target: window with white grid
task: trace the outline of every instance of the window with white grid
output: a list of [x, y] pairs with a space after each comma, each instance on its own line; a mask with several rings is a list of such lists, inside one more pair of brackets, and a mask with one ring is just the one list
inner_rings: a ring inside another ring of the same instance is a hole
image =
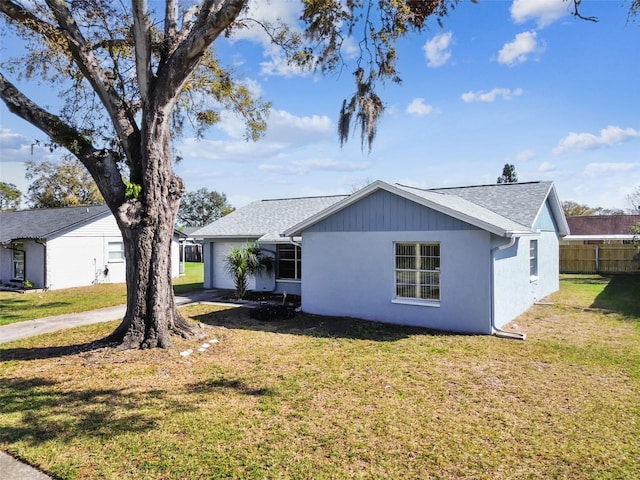
[[529, 261], [530, 265], [530, 276], [535, 278], [538, 274], [538, 240], [531, 240], [530, 243]]
[[440, 243], [395, 243], [396, 298], [401, 298], [440, 301]]
[[277, 279], [294, 280], [301, 280], [302, 258], [301, 249], [299, 246], [291, 244], [278, 245], [277, 252]]

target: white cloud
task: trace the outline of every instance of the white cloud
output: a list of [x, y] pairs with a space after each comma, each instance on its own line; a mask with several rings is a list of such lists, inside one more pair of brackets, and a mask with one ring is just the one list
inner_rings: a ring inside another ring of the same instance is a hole
[[294, 26], [298, 24], [302, 11], [302, 4], [296, 0], [268, 2], [257, 0], [250, 0], [247, 10], [242, 16], [245, 18], [250, 18], [257, 21], [248, 21], [244, 24], [246, 28], [241, 28], [234, 31], [231, 38], [233, 40], [248, 40], [261, 43], [265, 47], [271, 45], [271, 38], [258, 22], [275, 24], [282, 22], [290, 26]]
[[539, 28], [543, 28], [563, 17], [567, 14], [568, 3], [564, 0], [514, 0], [510, 10], [513, 21], [519, 24], [531, 20], [536, 21]]
[[260, 62], [261, 70], [261, 74], [269, 76], [281, 76], [286, 78], [299, 77], [305, 77], [312, 74], [312, 68], [304, 68], [288, 61], [284, 53], [275, 44], [265, 48], [264, 55], [270, 59], [264, 62]]
[[28, 139], [22, 134], [15, 133], [9, 129], [5, 128], [0, 128], [0, 148], [5, 149], [12, 148], [16, 149], [27, 143], [28, 143]]
[[534, 53], [539, 53], [544, 51], [544, 47], [539, 45], [537, 39], [537, 32], [530, 31], [517, 34], [513, 41], [505, 44], [498, 54], [498, 63], [505, 64], [511, 66], [523, 63], [527, 61], [529, 56]]
[[450, 32], [438, 34], [432, 39], [426, 42], [423, 48], [426, 57], [428, 61], [427, 65], [430, 67], [439, 67], [445, 64], [450, 59], [451, 55], [450, 47], [452, 44], [452, 35], [451, 31]]
[[257, 21], [245, 21], [245, 27], [234, 30], [229, 41], [245, 40], [261, 44], [263, 48], [263, 56], [269, 60], [261, 63], [261, 72], [265, 75], [269, 75], [289, 77], [310, 75], [311, 71], [293, 65], [289, 65], [281, 48], [273, 44], [271, 38], [259, 23], [276, 25], [283, 23], [295, 29], [302, 12], [302, 4], [296, 0], [287, 1], [267, 2], [256, 0], [251, 0], [244, 16]]
[[68, 152], [65, 148], [60, 147], [51, 151], [45, 144], [48, 140], [38, 142], [35, 138], [30, 138], [22, 134], [16, 133], [10, 129], [4, 128], [0, 128], [0, 148], [1, 152], [0, 159], [0, 163], [11, 162], [26, 162], [32, 160], [45, 160], [54, 161]]
[[268, 122], [268, 128], [264, 137], [256, 142], [248, 142], [244, 140], [245, 126], [240, 116], [233, 112], [225, 111], [221, 112], [221, 121], [215, 126], [231, 138], [227, 140], [214, 140], [187, 138], [181, 142], [178, 148], [185, 159], [198, 159], [218, 161], [242, 161], [246, 162], [263, 161], [267, 158], [275, 157], [287, 149], [316, 144], [335, 139], [336, 129], [329, 117], [317, 115], [305, 116], [297, 116], [283, 110], [272, 110]]
[[536, 153], [534, 150], [528, 149], [518, 152], [514, 155], [512, 160], [519, 162], [526, 162], [531, 160], [536, 157]]
[[466, 103], [477, 102], [494, 102], [497, 97], [501, 97], [505, 100], [509, 100], [514, 97], [523, 95], [523, 91], [520, 87], [513, 90], [505, 88], [495, 88], [488, 92], [479, 91], [477, 92], [467, 92], [461, 95], [461, 99]]
[[541, 172], [548, 172], [553, 171], [557, 168], [552, 163], [545, 161], [546, 162], [542, 162], [537, 169]]
[[596, 135], [589, 133], [580, 133], [570, 132], [565, 138], [561, 139], [557, 146], [552, 151], [553, 155], [558, 155], [569, 152], [579, 152], [593, 150], [606, 146], [610, 147], [632, 139], [640, 137], [640, 131], [630, 128], [623, 129], [617, 126], [609, 126], [600, 131], [600, 135]]
[[316, 115], [299, 117], [283, 110], [273, 110], [269, 118], [268, 127], [265, 139], [267, 141], [283, 143], [287, 143], [291, 146], [317, 142], [335, 137], [337, 129], [329, 117], [325, 115]]
[[434, 112], [435, 110], [433, 106], [424, 103], [424, 98], [416, 98], [411, 101], [411, 103], [407, 106], [406, 111], [407, 113], [412, 114], [419, 116], [423, 116], [428, 115]]

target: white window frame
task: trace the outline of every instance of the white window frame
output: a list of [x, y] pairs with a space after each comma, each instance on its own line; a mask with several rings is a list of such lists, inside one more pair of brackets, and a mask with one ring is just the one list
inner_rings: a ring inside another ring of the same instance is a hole
[[[392, 302], [393, 303], [430, 306], [440, 306], [442, 296], [441, 285], [441, 242], [394, 242], [393, 246], [394, 252], [394, 294]], [[398, 248], [403, 246], [408, 247], [413, 247], [414, 263], [414, 267], [403, 266], [399, 265], [399, 257]], [[400, 275], [404, 275], [408, 277], [414, 276], [414, 281], [404, 285], [404, 288], [413, 288], [412, 296], [410, 292], [404, 296], [398, 287], [402, 288], [398, 281]], [[423, 247], [438, 247], [437, 256], [428, 256], [423, 258], [421, 252]], [[421, 264], [425, 258], [437, 258], [437, 266], [430, 268], [423, 267]], [[437, 289], [437, 296], [432, 296], [424, 295], [421, 286], [428, 287]], [[425, 277], [432, 280], [436, 278], [438, 283], [423, 283]]]
[[530, 278], [532, 281], [538, 279], [539, 267], [538, 268], [539, 253], [538, 255], [539, 250], [538, 249], [539, 245], [537, 239], [531, 239], [529, 246], [529, 260]]
[[108, 241], [108, 249], [107, 253], [108, 263], [122, 263], [125, 261], [124, 250], [124, 241]]
[[[277, 280], [287, 282], [301, 282], [302, 256], [301, 247], [297, 245], [291, 244], [278, 244], [277, 247], [276, 263], [277, 265]], [[293, 262], [294, 266], [294, 278], [287, 277], [283, 278], [280, 274], [280, 265], [282, 261], [287, 262]], [[294, 255], [294, 259], [288, 259], [282, 260], [280, 253], [282, 247], [286, 247], [288, 248], [293, 247]]]

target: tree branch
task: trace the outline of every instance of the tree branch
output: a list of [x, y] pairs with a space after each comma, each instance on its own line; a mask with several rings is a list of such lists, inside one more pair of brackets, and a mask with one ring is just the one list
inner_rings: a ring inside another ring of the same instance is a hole
[[0, 96], [10, 111], [39, 129], [51, 138], [53, 142], [64, 147], [76, 156], [89, 171], [99, 187], [105, 199], [110, 202], [110, 207], [117, 208], [124, 199], [125, 188], [116, 162], [111, 151], [96, 149], [90, 140], [79, 131], [65, 122], [59, 117], [48, 112], [30, 100], [0, 73]]
[[17, 22], [29, 29], [41, 35], [53, 43], [57, 43], [63, 39], [56, 27], [42, 20], [20, 5], [9, 0], [0, 1], [0, 11], [8, 17], [8, 18]]
[[63, 0], [46, 0], [59, 26], [59, 31], [67, 43], [69, 51], [78, 67], [99, 97], [111, 119], [124, 151], [131, 164], [137, 163], [139, 156], [139, 142], [132, 142], [131, 137], [139, 138], [139, 130], [134, 119], [134, 112], [127, 111], [126, 104], [116, 91], [112, 81], [101, 66], [80, 30], [66, 4]]
[[597, 17], [593, 16], [583, 16], [579, 11], [579, 5], [581, 4], [582, 0], [572, 0], [574, 7], [574, 12], [572, 15], [583, 20], [594, 22], [598, 23], [599, 19]]
[[166, 63], [161, 65], [157, 73], [157, 80], [161, 86], [153, 90], [159, 95], [164, 95], [164, 98], [157, 98], [158, 105], [169, 105], [177, 99], [176, 93], [180, 91], [201, 60], [205, 52], [220, 34], [233, 23], [246, 5], [249, 0], [204, 0], [194, 22], [182, 28], [189, 28], [189, 32], [183, 31], [181, 35], [187, 34], [174, 51], [169, 56]]
[[150, 25], [147, 0], [133, 0], [133, 31], [137, 78], [142, 104], [146, 103], [147, 98], [152, 76], [151, 65], [151, 46]]
[[177, 22], [178, 8], [177, 4], [177, 0], [166, 0], [165, 17], [165, 39], [168, 41], [172, 41], [178, 33]]

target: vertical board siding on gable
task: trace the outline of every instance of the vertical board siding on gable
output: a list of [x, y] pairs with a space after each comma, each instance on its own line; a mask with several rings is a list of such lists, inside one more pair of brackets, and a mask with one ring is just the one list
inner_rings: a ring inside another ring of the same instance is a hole
[[307, 231], [312, 232], [356, 232], [379, 231], [417, 231], [421, 230], [430, 231], [442, 230], [447, 231], [476, 230], [477, 228], [460, 220], [436, 211], [386, 191], [377, 191], [355, 203], [310, 227]]

